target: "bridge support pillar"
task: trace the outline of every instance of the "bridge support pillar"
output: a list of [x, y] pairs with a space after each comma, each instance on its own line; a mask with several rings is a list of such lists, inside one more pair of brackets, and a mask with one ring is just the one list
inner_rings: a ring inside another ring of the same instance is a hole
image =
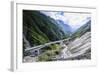
[[63, 44], [63, 42], [60, 42], [60, 46], [64, 45]]

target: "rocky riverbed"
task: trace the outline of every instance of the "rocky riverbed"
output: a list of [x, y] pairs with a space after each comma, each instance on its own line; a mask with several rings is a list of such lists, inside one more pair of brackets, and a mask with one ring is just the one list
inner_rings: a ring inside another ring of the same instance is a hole
[[65, 47], [61, 52], [59, 56], [56, 56], [58, 57], [54, 60], [58, 59], [56, 60], [74, 60], [87, 59], [91, 59], [91, 34], [92, 33], [88, 32], [86, 33], [82, 36], [80, 38], [76, 38], [76, 39], [72, 41], [67, 45], [64, 44]]

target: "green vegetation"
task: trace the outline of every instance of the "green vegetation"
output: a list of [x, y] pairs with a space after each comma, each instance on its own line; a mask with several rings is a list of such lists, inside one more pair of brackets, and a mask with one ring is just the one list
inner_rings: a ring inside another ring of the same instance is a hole
[[56, 24], [58, 23], [52, 22], [51, 23], [51, 18], [46, 16], [38, 11], [28, 11], [30, 10], [26, 11], [28, 10], [23, 10], [23, 33], [26, 37], [29, 42], [30, 42], [31, 46], [34, 46], [46, 43], [50, 41], [54, 41], [59, 40], [66, 37], [64, 33], [61, 29], [62, 28], [59, 28]]
[[53, 58], [58, 55], [61, 50], [61, 47], [57, 44], [55, 44], [48, 47], [48, 50], [47, 50], [42, 54], [38, 57], [38, 61], [51, 61], [52, 59]]
[[[53, 19], [45, 15], [38, 11], [24, 10], [23, 11], [23, 36], [25, 36], [25, 37], [29, 43], [31, 47], [43, 44], [48, 42], [55, 41], [67, 38], [69, 36], [65, 34], [62, 29], [58, 26], [56, 21]], [[50, 51], [48, 53], [44, 54], [44, 58], [42, 55], [40, 58], [40, 59], [42, 58], [43, 60], [43, 57], [45, 61], [46, 60], [48, 55], [45, 54], [50, 54], [51, 57], [52, 53], [53, 55], [56, 50], [57, 51], [58, 45], [57, 44], [53, 44], [55, 45], [48, 46], [42, 49], [42, 52]], [[27, 48], [25, 47], [27, 42], [26, 43], [23, 39], [23, 54], [24, 53], [23, 57], [31, 53], [28, 53], [24, 52], [24, 50]], [[56, 53], [57, 54], [58, 52], [56, 52]], [[54, 52], [52, 52], [53, 50]]]

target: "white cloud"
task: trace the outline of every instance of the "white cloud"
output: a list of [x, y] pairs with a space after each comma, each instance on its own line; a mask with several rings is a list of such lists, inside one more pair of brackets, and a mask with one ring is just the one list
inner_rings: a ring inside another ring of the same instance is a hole
[[[85, 21], [86, 19], [87, 21], [87, 17], [91, 16], [89, 14], [85, 14], [73, 13], [64, 13], [64, 16], [65, 20], [66, 20], [68, 21], [70, 26], [72, 27], [79, 26], [77, 25], [82, 26]], [[65, 22], [67, 21], [63, 21]], [[66, 18], [67, 16], [67, 19]]]
[[43, 11], [41, 12], [47, 15], [47, 16], [51, 16], [50, 17], [55, 19], [56, 20], [62, 20], [66, 25], [68, 22], [68, 26], [69, 25], [73, 28], [78, 28], [84, 24], [87, 20], [88, 17], [90, 17], [90, 14], [86, 14], [76, 13], [71, 13], [65, 12], [62, 14], [61, 14], [58, 12], [51, 12], [47, 11], [49, 12], [45, 11]]

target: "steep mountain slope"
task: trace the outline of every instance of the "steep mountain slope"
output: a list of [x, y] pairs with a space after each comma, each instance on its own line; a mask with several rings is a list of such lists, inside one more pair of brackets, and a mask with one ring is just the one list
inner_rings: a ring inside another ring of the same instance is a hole
[[[64, 32], [61, 27], [59, 27], [57, 22], [53, 19], [45, 15], [38, 11], [24, 10], [23, 11], [23, 49], [25, 49], [29, 47], [32, 47], [43, 44], [48, 42], [60, 40], [68, 37]], [[57, 49], [56, 48], [56, 47], [54, 44], [53, 46], [49, 46], [49, 48]], [[28, 54], [23, 51], [24, 55], [26, 55]]]
[[24, 35], [31, 44], [33, 46], [32, 44], [37, 45], [48, 42], [49, 41], [53, 41], [58, 40], [63, 38], [64, 32], [54, 23], [50, 21], [50, 18], [41, 13], [37, 11], [25, 11], [27, 10], [23, 11], [23, 23], [24, 27], [23, 25], [23, 31]]
[[80, 37], [84, 34], [89, 31], [91, 31], [91, 20], [90, 20], [87, 22], [82, 26], [78, 29], [71, 35], [71, 39], [76, 39], [74, 38]]
[[71, 32], [71, 28], [67, 23], [66, 25], [63, 21], [59, 20], [56, 20], [58, 24], [59, 27], [61, 27], [65, 34], [70, 34]]

